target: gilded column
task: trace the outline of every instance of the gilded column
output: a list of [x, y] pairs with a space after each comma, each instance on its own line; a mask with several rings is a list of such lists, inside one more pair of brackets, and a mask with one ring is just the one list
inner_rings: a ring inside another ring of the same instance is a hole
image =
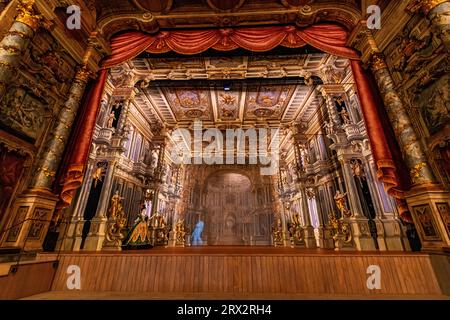
[[85, 66], [81, 66], [78, 70], [72, 83], [69, 94], [69, 97], [61, 110], [54, 128], [47, 138], [45, 150], [40, 157], [35, 174], [31, 183], [30, 188], [35, 189], [45, 189], [50, 190], [52, 186], [55, 175], [62, 158], [63, 153], [73, 125], [82, 97], [84, 93], [89, 76], [89, 72]]
[[[353, 46], [361, 51], [363, 62], [369, 62], [382, 96], [389, 120], [394, 130], [395, 137], [400, 146], [404, 161], [410, 171], [412, 185], [410, 190], [404, 190], [403, 196], [405, 199], [421, 241], [423, 250], [440, 250], [450, 247], [450, 225], [447, 218], [446, 213], [450, 207], [450, 197], [449, 192], [438, 185], [428, 164], [424, 149], [413, 127], [406, 109], [397, 93], [391, 76], [385, 61], [371, 33], [367, 28], [364, 23], [360, 23], [354, 30], [349, 40], [349, 45]], [[430, 13], [442, 10], [448, 6], [442, 1], [417, 1], [413, 1], [415, 6], [412, 11], [416, 11], [425, 3], [430, 4], [427, 9]], [[398, 227], [394, 227], [394, 234], [399, 234]]]
[[25, 217], [18, 236], [10, 246], [23, 246], [28, 250], [41, 250], [50, 222], [54, 216], [54, 212], [58, 198], [52, 191], [52, 187], [58, 167], [59, 167], [68, 138], [88, 79], [87, 62], [90, 58], [92, 50], [92, 45], [86, 52], [82, 66], [78, 70], [74, 78], [69, 94], [68, 98], [61, 110], [54, 126], [48, 136], [45, 147], [37, 161], [35, 173], [31, 181], [27, 190], [17, 198], [12, 209], [13, 215], [21, 214]]
[[435, 179], [427, 163], [427, 160], [421, 144], [413, 127], [405, 107], [396, 90], [387, 65], [381, 53], [376, 53], [372, 55], [371, 63], [371, 67], [382, 96], [388, 116], [393, 128], [403, 154], [405, 160], [408, 167], [411, 171], [411, 177], [413, 184], [435, 183]]
[[33, 7], [35, 0], [23, 0], [19, 2], [18, 10], [18, 14], [9, 30], [0, 42], [0, 100], [2, 99], [6, 92], [8, 84], [10, 83], [16, 73], [24, 53], [38, 29], [42, 20], [41, 16], [37, 15]]
[[133, 90], [130, 94], [130, 98], [126, 99], [124, 104], [123, 107], [120, 118], [118, 123], [116, 132], [118, 133], [122, 133], [125, 127], [129, 112], [131, 102], [134, 98], [135, 95]]

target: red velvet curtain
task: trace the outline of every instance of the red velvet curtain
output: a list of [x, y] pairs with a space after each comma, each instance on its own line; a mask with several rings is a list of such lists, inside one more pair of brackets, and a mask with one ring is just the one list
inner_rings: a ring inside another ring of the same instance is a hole
[[408, 189], [406, 182], [409, 178], [404, 176], [404, 172], [402, 169], [402, 165], [399, 160], [401, 156], [396, 145], [395, 138], [389, 134], [389, 122], [381, 107], [383, 103], [381, 99], [377, 94], [375, 88], [371, 85], [372, 81], [361, 65], [360, 61], [351, 60], [351, 66], [359, 97], [361, 107], [366, 126], [368, 136], [370, 141], [372, 153], [377, 166], [377, 176], [383, 183], [388, 194], [396, 199], [400, 215], [404, 221], [413, 222], [405, 200], [403, 191]]
[[155, 35], [151, 35], [139, 32], [129, 32], [114, 37], [111, 41], [112, 55], [102, 63], [104, 68], [109, 68], [133, 58], [145, 51], [152, 53], [159, 54], [171, 51], [188, 55], [200, 53], [212, 48], [221, 51], [229, 51], [237, 48], [241, 48], [257, 52], [266, 52], [280, 45], [285, 47], [298, 48], [308, 44], [330, 54], [358, 60], [359, 56], [353, 49], [346, 47], [348, 33], [344, 28], [334, 24], [320, 24], [301, 29], [291, 26], [280, 26], [249, 28], [197, 30], [169, 31], [162, 31]]
[[144, 33], [138, 32], [130, 32], [117, 36], [111, 40], [111, 44], [112, 54], [102, 63], [102, 68], [107, 69], [118, 65], [124, 62], [137, 56], [145, 51], [152, 44], [156, 41], [155, 37], [150, 36]]
[[78, 119], [73, 136], [73, 144], [69, 152], [68, 163], [64, 173], [58, 208], [63, 208], [69, 206], [77, 189], [82, 185], [84, 169], [86, 163], [92, 142], [92, 136], [99, 110], [101, 100], [105, 86], [108, 74], [108, 69], [102, 69], [94, 84], [89, 92], [85, 103], [81, 111], [81, 115]]
[[[171, 51], [186, 55], [197, 54], [212, 48], [216, 50], [225, 51], [242, 48], [252, 51], [268, 51], [280, 45], [285, 47], [298, 48], [308, 44], [327, 53], [351, 59], [351, 63], [360, 97], [362, 109], [372, 147], [372, 151], [378, 167], [378, 175], [385, 185], [388, 193], [401, 201], [402, 195], [400, 181], [393, 158], [388, 138], [383, 127], [383, 123], [379, 108], [382, 104], [376, 103], [376, 96], [360, 64], [358, 52], [346, 46], [348, 34], [344, 28], [334, 24], [320, 24], [301, 29], [293, 26], [278, 26], [255, 28], [218, 29], [200, 30], [162, 31], [155, 35], [151, 35], [140, 32], [129, 32], [114, 37], [111, 41], [112, 55], [103, 61], [101, 73], [94, 86], [84, 107], [84, 114], [78, 125], [75, 142], [76, 147], [71, 154], [67, 171], [64, 179], [61, 197], [63, 207], [70, 204], [75, 190], [81, 185], [84, 167], [91, 144], [92, 134], [107, 76], [107, 69], [134, 58], [145, 51], [159, 54]], [[399, 202], [403, 219], [408, 220], [407, 209], [403, 204]]]
[[0, 223], [4, 213], [14, 193], [16, 187], [22, 175], [23, 168], [26, 157], [13, 150], [11, 150], [4, 146], [0, 144]]

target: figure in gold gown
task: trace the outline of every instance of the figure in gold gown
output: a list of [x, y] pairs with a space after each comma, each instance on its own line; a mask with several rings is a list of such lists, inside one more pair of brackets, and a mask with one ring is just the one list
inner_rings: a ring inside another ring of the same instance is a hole
[[135, 221], [135, 224], [124, 243], [124, 247], [127, 249], [142, 249], [151, 248], [152, 246], [149, 235], [148, 226], [148, 218], [145, 214], [146, 209], [144, 204], [143, 206], [142, 204], [140, 213], [138, 217]]

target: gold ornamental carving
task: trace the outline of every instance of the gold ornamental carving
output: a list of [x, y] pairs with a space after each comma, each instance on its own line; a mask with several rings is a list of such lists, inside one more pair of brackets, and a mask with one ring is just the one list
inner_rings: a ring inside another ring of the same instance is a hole
[[374, 73], [382, 69], [386, 69], [387, 67], [384, 57], [381, 53], [376, 53], [372, 56], [371, 67]]
[[291, 245], [297, 245], [301, 244], [304, 240], [303, 233], [303, 229], [301, 225], [299, 213], [295, 213], [292, 217], [292, 219], [288, 224], [288, 233], [289, 231]]
[[439, 5], [443, 3], [449, 1], [447, 0], [422, 0], [422, 10], [427, 14], [433, 9]]
[[185, 239], [186, 233], [185, 228], [184, 219], [181, 219], [177, 221], [175, 228], [175, 232], [176, 246], [184, 246], [185, 244]]
[[40, 15], [36, 15], [34, 10], [33, 7], [35, 0], [23, 0], [19, 2], [18, 7], [18, 11], [19, 13], [17, 17], [16, 16], [16, 21], [20, 22], [30, 27], [35, 32], [37, 31], [40, 26], [40, 21], [41, 23], [42, 18]]
[[50, 168], [43, 166], [45, 167], [41, 167], [37, 168], [38, 173], [39, 171], [43, 173], [46, 177], [53, 178], [56, 176], [56, 172], [55, 171], [50, 169]]
[[411, 181], [412, 179], [413, 184], [415, 184], [418, 180], [418, 179], [422, 177], [422, 172], [421, 174], [422, 169], [426, 167], [428, 165], [424, 162], [423, 162], [416, 164], [410, 171]]
[[123, 208], [122, 201], [124, 198], [119, 195], [117, 191], [112, 197], [110, 205], [109, 214], [109, 219], [106, 232], [106, 240], [110, 243], [116, 244], [120, 246], [122, 241], [125, 237], [126, 226], [127, 222], [127, 218]]
[[87, 82], [91, 74], [91, 73], [87, 68], [86, 66], [83, 66], [79, 68], [75, 76], [75, 79], [78, 81], [83, 82]]
[[283, 244], [283, 231], [281, 218], [280, 220], [279, 217], [272, 227], [272, 230], [273, 244], [275, 247], [284, 245]]
[[164, 246], [168, 244], [168, 237], [169, 229], [167, 225], [167, 223], [165, 219], [161, 214], [157, 212], [157, 213], [150, 217], [148, 221], [149, 228], [150, 238], [152, 245], [155, 245]]
[[340, 250], [344, 244], [348, 244], [351, 243], [353, 238], [350, 225], [346, 222], [342, 219], [344, 218], [338, 219], [334, 213], [330, 213], [328, 217], [330, 227], [332, 232], [334, 244], [335, 246], [335, 250]]
[[408, 11], [414, 13], [421, 9], [426, 15], [432, 10], [439, 5], [448, 1], [449, 0], [415, 0], [410, 3], [407, 8]]

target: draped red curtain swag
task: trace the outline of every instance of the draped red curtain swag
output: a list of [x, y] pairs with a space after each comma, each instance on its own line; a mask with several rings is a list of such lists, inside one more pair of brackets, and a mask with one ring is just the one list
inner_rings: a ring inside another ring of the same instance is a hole
[[359, 56], [353, 49], [346, 47], [348, 32], [343, 28], [334, 24], [320, 24], [300, 29], [293, 26], [279, 26], [252, 28], [224, 29], [196, 30], [170, 31], [162, 31], [155, 35], [151, 35], [140, 32], [129, 32], [114, 37], [111, 42], [112, 55], [104, 61], [103, 68], [110, 68], [131, 59], [144, 52], [159, 54], [174, 51], [181, 54], [189, 55], [201, 53], [209, 49], [214, 49], [220, 51], [228, 51], [240, 48], [257, 52], [266, 52], [280, 45], [292, 48], [299, 48], [308, 44], [330, 54], [358, 60]]
[[[69, 158], [69, 164], [63, 182], [61, 195], [62, 207], [70, 205], [75, 191], [81, 184], [85, 165], [91, 144], [93, 130], [107, 76], [107, 69], [114, 67], [145, 52], [160, 54], [172, 51], [186, 55], [198, 54], [209, 49], [228, 51], [240, 48], [256, 52], [265, 52], [280, 46], [292, 48], [298, 48], [309, 45], [330, 54], [350, 59], [361, 101], [361, 105], [367, 126], [367, 131], [372, 144], [372, 151], [378, 167], [378, 176], [384, 184], [388, 193], [398, 199], [403, 199], [399, 181], [388, 140], [380, 123], [384, 123], [378, 110], [379, 105], [374, 102], [374, 95], [361, 66], [359, 55], [356, 51], [346, 46], [348, 34], [344, 28], [335, 24], [319, 24], [304, 28], [298, 28], [294, 26], [280, 26], [226, 29], [163, 31], [152, 35], [135, 31], [124, 33], [116, 36], [111, 39], [112, 54], [103, 61], [100, 75], [92, 88], [86, 103], [83, 107], [83, 116], [79, 121], [75, 139], [76, 143]], [[409, 220], [405, 207], [402, 211], [402, 218]]]

